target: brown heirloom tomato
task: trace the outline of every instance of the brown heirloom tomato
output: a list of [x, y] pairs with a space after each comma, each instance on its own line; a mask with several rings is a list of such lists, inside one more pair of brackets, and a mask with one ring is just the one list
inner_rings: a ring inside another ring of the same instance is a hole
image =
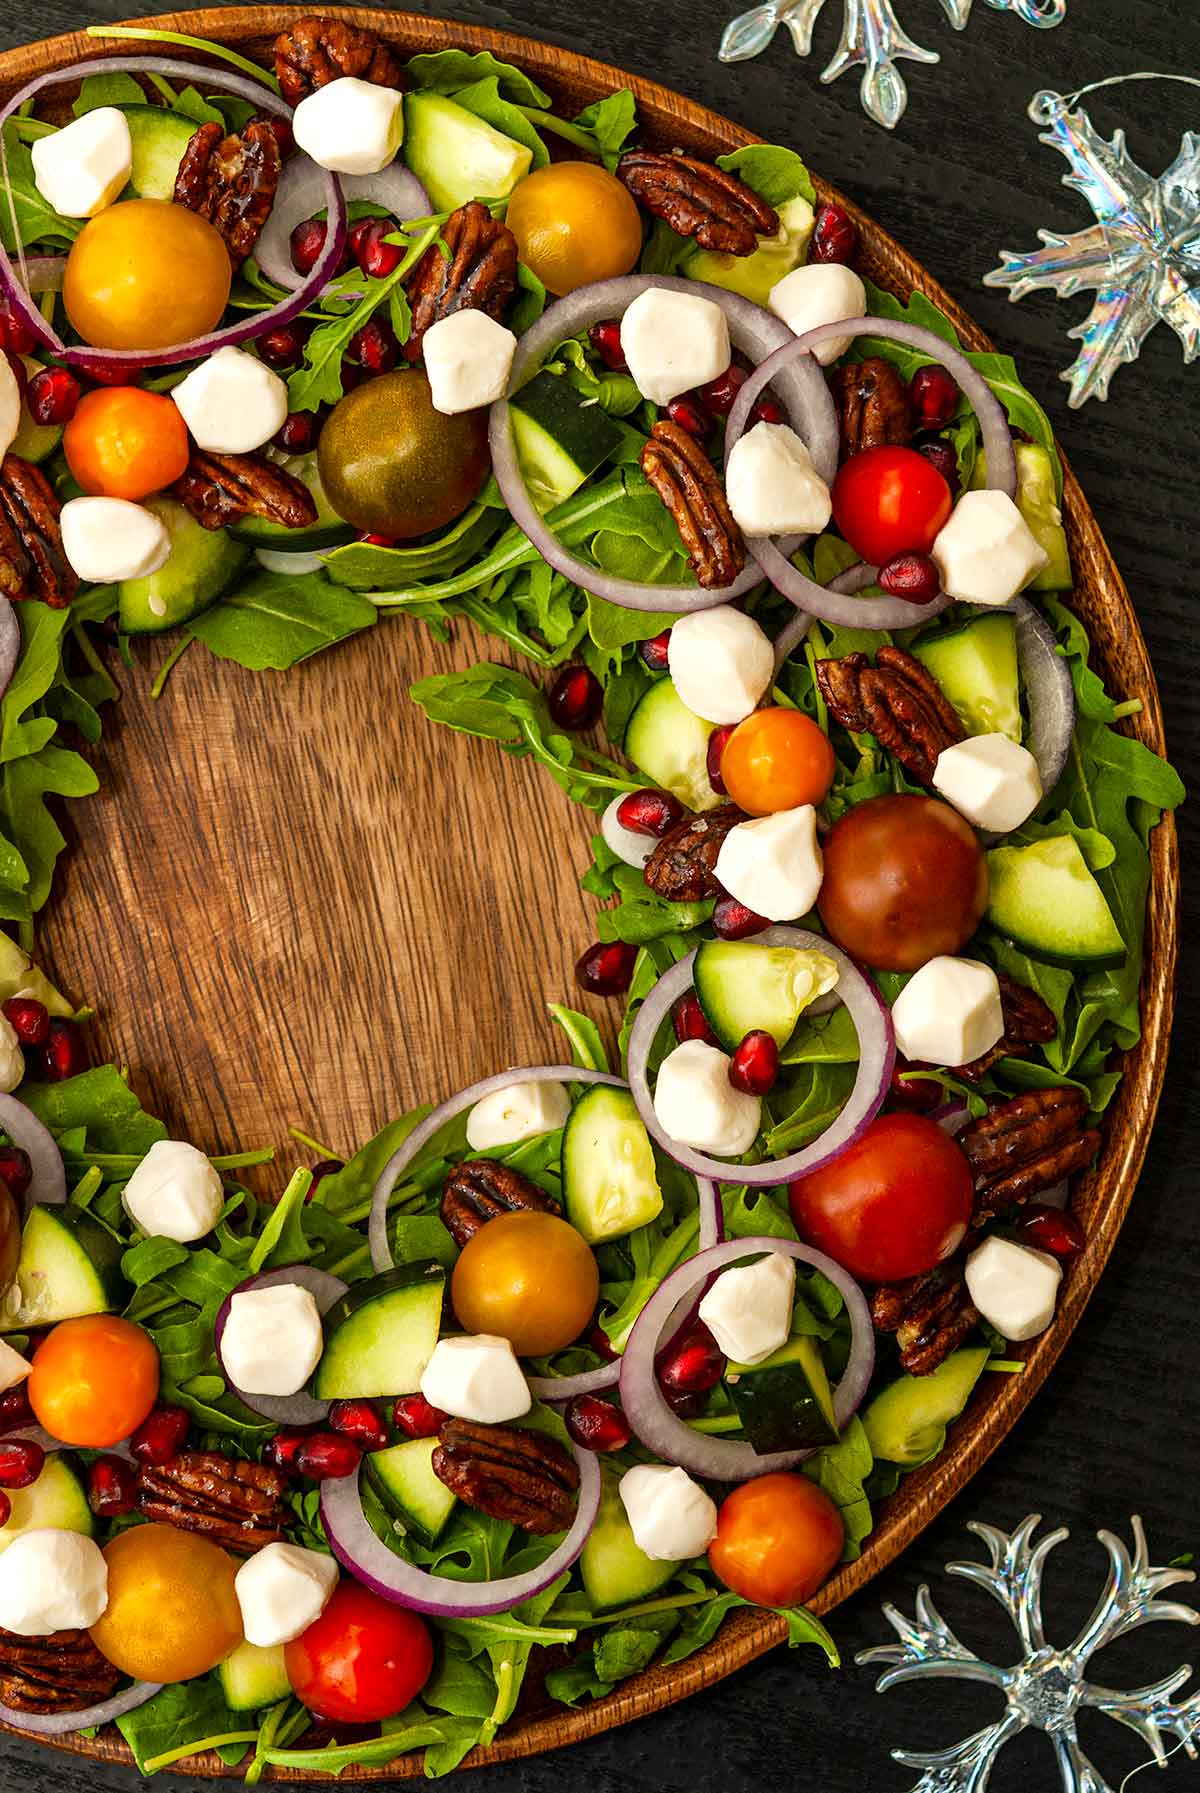
[[429, 382], [422, 372], [408, 369], [374, 378], [351, 392], [338, 403], [321, 431], [318, 454], [320, 478], [337, 514], [360, 530], [404, 541], [440, 528], [462, 513], [482, 489], [490, 467], [486, 409], [445, 416], [433, 407]]

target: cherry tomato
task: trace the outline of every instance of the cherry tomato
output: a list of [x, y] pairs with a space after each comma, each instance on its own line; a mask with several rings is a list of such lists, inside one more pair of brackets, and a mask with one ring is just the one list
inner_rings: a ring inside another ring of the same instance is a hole
[[169, 397], [130, 386], [95, 388], [81, 400], [63, 435], [63, 449], [72, 474], [85, 493], [137, 501], [164, 489], [182, 476], [189, 461], [188, 431], [180, 411]]
[[428, 1627], [417, 1615], [385, 1601], [354, 1581], [341, 1580], [320, 1617], [296, 1639], [285, 1645], [285, 1666], [295, 1696], [317, 1716], [339, 1723], [373, 1723], [395, 1716], [421, 1691], [432, 1669], [433, 1653]]
[[600, 1277], [594, 1255], [580, 1233], [567, 1222], [550, 1213], [526, 1212], [498, 1216], [477, 1231], [462, 1250], [452, 1275], [453, 1309], [467, 1332], [490, 1333], [509, 1339], [517, 1355], [538, 1356], [564, 1348], [585, 1330], [597, 1304]]
[[445, 415], [434, 409], [429, 382], [422, 371], [415, 369], [384, 374], [345, 394], [322, 427], [317, 449], [320, 477], [335, 511], [358, 530], [402, 541], [436, 530], [460, 514], [478, 494], [489, 473], [487, 409]]
[[950, 514], [953, 496], [943, 475], [918, 451], [903, 446], [882, 445], [859, 452], [846, 461], [836, 476], [832, 491], [834, 519], [841, 534], [862, 558], [873, 565], [883, 565], [903, 552], [928, 552]]
[[124, 1673], [138, 1679], [163, 1683], [184, 1681], [208, 1672], [233, 1651], [243, 1639], [242, 1619], [234, 1583], [237, 1564], [212, 1541], [165, 1524], [136, 1525], [120, 1534], [103, 1550], [108, 1569], [108, 1606], [90, 1633], [100, 1653]]
[[953, 808], [935, 798], [898, 794], [872, 798], [851, 808], [837, 821], [824, 842], [824, 876], [818, 904], [827, 932], [842, 948], [867, 965], [879, 969], [916, 970], [934, 956], [957, 953], [974, 932], [987, 906], [989, 885], [986, 857], [972, 828]]
[[835, 770], [834, 752], [827, 737], [815, 722], [796, 710], [776, 706], [758, 709], [735, 727], [726, 742], [720, 760], [720, 776], [730, 800], [751, 815], [762, 816], [806, 804], [819, 805], [829, 789]]
[[756, 1605], [779, 1607], [801, 1604], [811, 1598], [840, 1560], [844, 1544], [844, 1526], [837, 1506], [817, 1484], [800, 1474], [781, 1472], [762, 1476], [735, 1489], [720, 1505], [716, 1535], [709, 1548], [709, 1561], [714, 1572], [729, 1589]]
[[515, 187], [505, 217], [517, 240], [521, 258], [553, 294], [563, 296], [586, 284], [630, 272], [642, 250], [643, 232], [636, 202], [617, 178], [597, 164], [574, 161], [552, 163], [529, 174]]
[[87, 222], [70, 250], [64, 276], [63, 297], [68, 319], [86, 344], [107, 349], [154, 349], [175, 346], [211, 332], [228, 304], [232, 273], [228, 250], [213, 225], [185, 206], [155, 199], [137, 199], [114, 204]]
[[160, 1375], [159, 1355], [149, 1335], [138, 1325], [114, 1315], [95, 1315], [63, 1321], [48, 1334], [36, 1355], [27, 1385], [30, 1403], [38, 1422], [55, 1438], [66, 1444], [103, 1450], [123, 1440], [145, 1420], [158, 1395]]
[[934, 1121], [920, 1114], [884, 1114], [871, 1123], [859, 1140], [825, 1166], [789, 1185], [790, 1210], [802, 1239], [822, 1250], [856, 1277], [883, 1284], [925, 1273], [949, 1256], [964, 1238], [973, 1208], [973, 1179], [966, 1156], [956, 1142]]

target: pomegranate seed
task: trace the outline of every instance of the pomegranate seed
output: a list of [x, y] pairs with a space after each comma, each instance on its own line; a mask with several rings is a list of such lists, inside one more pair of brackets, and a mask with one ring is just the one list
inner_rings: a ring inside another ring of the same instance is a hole
[[953, 444], [941, 437], [937, 437], [918, 444], [918, 450], [942, 475], [947, 483], [953, 496], [958, 488], [958, 456]]
[[326, 223], [312, 217], [295, 226], [290, 237], [290, 253], [293, 266], [300, 275], [308, 275], [322, 254], [326, 238]]
[[621, 328], [619, 320], [606, 320], [593, 325], [589, 331], [589, 340], [606, 367], [615, 372], [628, 372], [627, 363], [621, 343]]
[[889, 1089], [888, 1102], [891, 1107], [911, 1112], [927, 1113], [940, 1106], [945, 1100], [945, 1090], [938, 1081], [931, 1079], [910, 1079], [907, 1074], [913, 1071], [926, 1071], [932, 1067], [923, 1061], [909, 1061], [897, 1052]]
[[0, 1487], [11, 1489], [26, 1488], [36, 1481], [42, 1470], [45, 1460], [45, 1451], [41, 1445], [32, 1440], [15, 1438], [0, 1440]]
[[8, 1495], [0, 1491], [0, 1528], [6, 1526], [11, 1518], [12, 1506], [11, 1501]]
[[37, 339], [27, 323], [14, 310], [7, 297], [0, 296], [0, 347], [16, 357], [31, 353], [37, 343]]
[[299, 455], [310, 453], [316, 448], [322, 424], [316, 412], [301, 411], [289, 413], [273, 440], [274, 444], [286, 454]]
[[617, 819], [626, 829], [661, 839], [685, 814], [684, 808], [678, 799], [668, 793], [649, 789], [630, 792], [621, 800], [617, 809]]
[[591, 946], [576, 963], [575, 972], [576, 980], [585, 991], [598, 996], [615, 996], [625, 993], [631, 983], [638, 950], [636, 946], [620, 942], [598, 943]]
[[325, 1178], [337, 1173], [344, 1168], [343, 1161], [331, 1158], [319, 1162], [312, 1168], [311, 1175], [312, 1179], [308, 1193], [305, 1199], [306, 1203], [312, 1201], [319, 1185]]
[[648, 640], [644, 640], [638, 644], [638, 652], [645, 666], [652, 672], [665, 672], [668, 667], [670, 629], [666, 629], [656, 636]]
[[93, 1513], [100, 1518], [115, 1518], [134, 1512], [137, 1502], [137, 1469], [124, 1459], [113, 1456], [101, 1456], [93, 1462], [88, 1471], [88, 1502]]
[[631, 1429], [621, 1409], [610, 1402], [586, 1394], [576, 1396], [566, 1407], [563, 1419], [572, 1441], [582, 1448], [596, 1453], [620, 1451], [628, 1445], [632, 1436]]
[[26, 1382], [24, 1380], [0, 1394], [0, 1434], [6, 1434], [36, 1423], [28, 1397]]
[[50, 1019], [48, 1039], [40, 1050], [39, 1067], [42, 1077], [51, 1082], [63, 1081], [81, 1073], [88, 1068], [89, 1060], [82, 1030], [76, 1022], [68, 1018], [54, 1017]]
[[818, 208], [808, 258], [810, 262], [849, 264], [853, 259], [858, 245], [858, 229], [843, 207], [835, 204], [824, 204]]
[[707, 1021], [698, 997], [694, 991], [687, 991], [676, 1000], [672, 1007], [671, 1016], [676, 1039], [681, 1044], [690, 1040], [698, 1039], [710, 1044], [716, 1044], [716, 1037]]
[[434, 1407], [419, 1393], [400, 1397], [394, 1404], [392, 1417], [395, 1428], [411, 1439], [422, 1439], [437, 1435], [448, 1416], [441, 1410]]
[[736, 725], [730, 724], [716, 727], [709, 736], [706, 754], [706, 767], [710, 786], [716, 794], [727, 795], [727, 790], [720, 771], [722, 758], [726, 745]]
[[295, 1465], [300, 1474], [311, 1480], [342, 1479], [354, 1474], [360, 1465], [362, 1452], [356, 1443], [331, 1431], [318, 1431], [308, 1435], [295, 1453]]
[[399, 538], [373, 532], [363, 532], [358, 538], [361, 543], [389, 549], [395, 547]]
[[381, 279], [394, 272], [405, 252], [401, 246], [386, 242], [385, 238], [396, 232], [397, 226], [392, 219], [369, 218], [354, 227], [351, 233], [350, 250], [363, 274], [370, 278]]
[[915, 427], [919, 429], [940, 430], [950, 423], [956, 411], [960, 394], [958, 385], [946, 369], [935, 363], [916, 370], [909, 384]]
[[264, 1459], [269, 1465], [288, 1473], [295, 1473], [297, 1469], [296, 1459], [301, 1448], [313, 1434], [307, 1431], [296, 1429], [283, 1429], [267, 1442], [263, 1453]]
[[596, 1321], [584, 1337], [584, 1343], [607, 1362], [615, 1362], [620, 1354], [614, 1349], [611, 1341], [601, 1325]]
[[773, 424], [784, 424], [787, 420], [786, 414], [778, 403], [768, 397], [762, 397], [754, 405], [751, 412], [751, 424], [763, 422]]
[[565, 667], [558, 673], [549, 691], [547, 700], [551, 717], [558, 727], [574, 732], [589, 729], [598, 721], [602, 710], [603, 692], [598, 680], [588, 667], [580, 664], [573, 664]]
[[7, 1187], [16, 1200], [22, 1199], [27, 1192], [32, 1179], [32, 1167], [29, 1155], [22, 1149], [12, 1144], [0, 1147], [0, 1179]]
[[1082, 1250], [1085, 1244], [1085, 1236], [1077, 1220], [1069, 1212], [1050, 1206], [1036, 1204], [1023, 1210], [1017, 1228], [1019, 1242], [1050, 1254], [1059, 1259], [1069, 1259]]
[[745, 1035], [731, 1057], [728, 1074], [731, 1085], [743, 1093], [763, 1097], [772, 1089], [777, 1079], [779, 1066], [779, 1049], [774, 1037], [764, 1030], [752, 1030]]
[[697, 389], [699, 397], [709, 411], [718, 416], [727, 415], [732, 408], [741, 387], [748, 377], [747, 371], [732, 362], [724, 373]]
[[50, 1018], [48, 1010], [40, 1001], [26, 997], [12, 997], [2, 1004], [3, 1015], [9, 1022], [22, 1046], [40, 1046], [49, 1038]]
[[762, 932], [771, 925], [769, 920], [757, 914], [734, 898], [726, 894], [717, 899], [711, 919], [713, 930], [721, 938], [731, 940], [743, 939]]
[[697, 441], [704, 441], [711, 435], [713, 428], [713, 418], [702, 404], [695, 399], [685, 395], [670, 401], [666, 407], [667, 417]]
[[888, 595], [919, 604], [931, 603], [938, 596], [941, 590], [941, 578], [936, 564], [929, 555], [917, 552], [908, 552], [896, 556], [879, 570], [878, 584]]
[[679, 1417], [686, 1420], [697, 1418], [704, 1412], [708, 1402], [708, 1391], [703, 1391], [696, 1393], [682, 1393], [664, 1388], [662, 1392], [670, 1409]]
[[330, 1408], [328, 1423], [332, 1431], [356, 1444], [362, 1452], [369, 1453], [386, 1447], [389, 1440], [388, 1430], [372, 1403], [365, 1399], [334, 1401]]
[[686, 1330], [685, 1335], [658, 1358], [657, 1369], [658, 1379], [664, 1391], [682, 1396], [706, 1393], [714, 1387], [724, 1372], [725, 1360], [710, 1330], [698, 1319]]
[[277, 371], [288, 371], [299, 366], [308, 334], [307, 328], [297, 321], [273, 328], [257, 339], [256, 345], [259, 357], [267, 366]]
[[164, 1405], [155, 1407], [130, 1437], [130, 1451], [138, 1462], [148, 1467], [159, 1468], [173, 1459], [183, 1448], [189, 1428], [189, 1416], [183, 1408], [175, 1405]]
[[363, 369], [368, 375], [379, 375], [395, 369], [400, 356], [400, 346], [394, 331], [386, 320], [379, 316], [373, 316], [350, 339], [346, 352], [348, 358]]
[[83, 392], [79, 380], [66, 368], [44, 368], [30, 380], [24, 397], [31, 416], [36, 424], [43, 426], [65, 425], [74, 415]]

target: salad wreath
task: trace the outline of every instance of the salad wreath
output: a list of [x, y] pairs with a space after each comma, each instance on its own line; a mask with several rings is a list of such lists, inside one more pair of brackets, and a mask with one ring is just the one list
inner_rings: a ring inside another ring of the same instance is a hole
[[[835, 1644], [803, 1604], [871, 1531], [873, 1505], [937, 1452], [981, 1375], [1021, 1372], [1009, 1348], [1045, 1330], [1082, 1239], [1068, 1180], [1092, 1160], [1137, 1019], [1150, 828], [1183, 793], [1171, 769], [1115, 726], [1139, 701], [1106, 693], [1072, 609], [1058, 456], [1047, 420], [1005, 356], [963, 353], [948, 321], [918, 294], [904, 305], [855, 272], [856, 230], [788, 148], [756, 144], [710, 163], [639, 147], [634, 98], [623, 90], [567, 119], [526, 75], [484, 51], [399, 57], [372, 32], [313, 16], [281, 35], [269, 70], [222, 46], [129, 26], [138, 48], [36, 78], [0, 111], [0, 434], [0, 919], [0, 1285], [0, 1720], [43, 1736], [117, 1723], [144, 1773], [210, 1748], [253, 1781], [275, 1766], [331, 1774], [424, 1748], [427, 1774], [448, 1772], [530, 1698], [576, 1704], [705, 1645], [733, 1606], [768, 1606], [836, 1663]], [[421, 680], [412, 693], [431, 718], [536, 759], [600, 821], [584, 883], [605, 905], [577, 973], [586, 991], [626, 998], [618, 1070], [592, 1020], [557, 1006], [572, 1062], [505, 1071], [391, 1122], [346, 1163], [298, 1132], [320, 1160], [268, 1204], [242, 1178], [269, 1150], [209, 1159], [144, 1111], [120, 1067], [90, 1064], [84, 1021], [30, 957], [63, 838], [47, 803], [96, 788], [74, 740], [96, 741], [113, 685], [102, 643], [178, 631], [153, 693], [195, 644], [254, 668], [284, 669], [394, 612], [442, 632], [463, 617], [525, 659]]]

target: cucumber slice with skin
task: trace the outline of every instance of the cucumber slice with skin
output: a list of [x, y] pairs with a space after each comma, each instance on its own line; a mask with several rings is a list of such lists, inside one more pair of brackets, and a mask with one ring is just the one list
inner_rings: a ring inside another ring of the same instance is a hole
[[11, 1506], [11, 1516], [0, 1530], [0, 1552], [4, 1552], [22, 1534], [36, 1530], [63, 1530], [89, 1537], [94, 1536], [95, 1522], [89, 1506], [84, 1481], [71, 1454], [59, 1451], [48, 1456], [37, 1479], [27, 1487], [7, 1490]]
[[533, 150], [502, 133], [448, 97], [427, 90], [405, 94], [405, 161], [427, 190], [435, 212], [451, 211], [474, 198], [505, 199], [530, 169]]
[[435, 1475], [431, 1460], [439, 1441], [436, 1437], [410, 1440], [369, 1455], [365, 1460], [369, 1481], [386, 1510], [430, 1547], [436, 1543], [457, 1503], [457, 1496]]
[[990, 892], [987, 920], [1002, 934], [1037, 957], [1055, 963], [1112, 963], [1124, 960], [1127, 949], [1112, 912], [1073, 835], [1067, 834], [1039, 840], [1025, 847], [1000, 847], [988, 852]]
[[231, 1711], [242, 1712], [257, 1711], [290, 1697], [291, 1690], [285, 1662], [284, 1646], [261, 1647], [244, 1640], [218, 1667], [217, 1675], [226, 1704]]
[[562, 1184], [567, 1219], [591, 1245], [625, 1236], [658, 1216], [663, 1206], [650, 1139], [630, 1092], [602, 1085], [593, 1087], [575, 1104], [564, 1129], [562, 1144]]
[[748, 256], [737, 256], [720, 252], [695, 249], [682, 262], [680, 271], [688, 278], [713, 284], [739, 294], [764, 307], [774, 286], [805, 260], [814, 227], [814, 210], [803, 196], [798, 195], [777, 208], [781, 228], [775, 237], [758, 237], [758, 247]]
[[910, 1468], [929, 1460], [941, 1450], [947, 1425], [961, 1413], [989, 1357], [988, 1347], [968, 1347], [952, 1353], [937, 1369], [925, 1376], [904, 1375], [877, 1394], [861, 1416], [874, 1456]]
[[166, 108], [147, 106], [131, 106], [122, 108], [129, 127], [133, 154], [129, 191], [134, 197], [173, 201], [179, 167], [191, 139], [200, 127], [196, 122]]
[[346, 545], [354, 540], [357, 532], [335, 511], [321, 481], [316, 452], [308, 455], [278, 458], [279, 466], [307, 487], [316, 505], [317, 517], [313, 524], [298, 528], [290, 528], [263, 518], [249, 516], [227, 526], [227, 533], [236, 541], [258, 547], [298, 553]]
[[0, 1323], [0, 1332], [23, 1332], [67, 1319], [120, 1311], [130, 1294], [120, 1268], [123, 1246], [96, 1220], [79, 1207], [35, 1206], [24, 1225], [16, 1277], [20, 1300], [15, 1308], [5, 1305]]
[[444, 1267], [430, 1260], [402, 1266], [353, 1286], [324, 1316], [325, 1349], [313, 1380], [313, 1393], [318, 1400], [387, 1397], [415, 1392], [438, 1339], [445, 1283]]
[[176, 500], [162, 497], [148, 499], [147, 507], [164, 522], [171, 540], [171, 553], [165, 564], [150, 576], [120, 583], [118, 616], [120, 631], [132, 634], [161, 633], [190, 620], [217, 601], [250, 559], [249, 549], [234, 540], [227, 530], [206, 531]]
[[724, 799], [712, 789], [707, 770], [707, 747], [714, 725], [696, 716], [683, 704], [669, 676], [654, 683], [636, 706], [627, 724], [623, 748], [635, 765], [658, 786], [676, 796], [689, 809], [699, 813], [717, 807]]
[[829, 1380], [816, 1338], [798, 1334], [757, 1365], [728, 1364], [726, 1387], [750, 1444], [761, 1455], [837, 1442], [838, 1434]]
[[803, 1010], [818, 997], [835, 988], [838, 975], [836, 964], [826, 954], [807, 950], [714, 940], [700, 944], [693, 967], [694, 987], [708, 1023], [727, 1052], [732, 1052], [752, 1029], [769, 1032], [781, 1049], [787, 1043]]
[[539, 511], [548, 511], [572, 495], [620, 445], [622, 433], [598, 404], [586, 405], [565, 376], [541, 371], [509, 401], [513, 437], [524, 478]]
[[911, 651], [933, 674], [969, 734], [1001, 733], [1020, 743], [1023, 731], [1015, 621], [1008, 613], [979, 616], [962, 627], [917, 640]]
[[650, 1597], [669, 1582], [679, 1565], [673, 1562], [651, 1559], [637, 1545], [615, 1483], [606, 1476], [598, 1515], [580, 1556], [580, 1569], [585, 1590], [595, 1613], [610, 1610]]

